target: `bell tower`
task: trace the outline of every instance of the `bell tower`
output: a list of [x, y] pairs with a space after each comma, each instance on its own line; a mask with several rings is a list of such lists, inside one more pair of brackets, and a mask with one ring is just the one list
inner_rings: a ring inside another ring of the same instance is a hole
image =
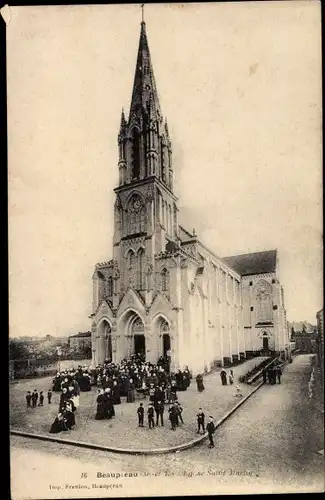
[[148, 43], [145, 22], [142, 20], [131, 102], [128, 117], [122, 109], [118, 139], [119, 158], [118, 162], [119, 176], [119, 185], [115, 190], [116, 198], [114, 210], [115, 229], [113, 243], [114, 247], [113, 251], [114, 261], [119, 270], [119, 282], [115, 288], [115, 298], [116, 304], [129, 286], [146, 298], [153, 285], [148, 276], [155, 267], [154, 256], [164, 250], [169, 241], [176, 241], [178, 236], [178, 201], [173, 191], [172, 149], [167, 122], [162, 115]]

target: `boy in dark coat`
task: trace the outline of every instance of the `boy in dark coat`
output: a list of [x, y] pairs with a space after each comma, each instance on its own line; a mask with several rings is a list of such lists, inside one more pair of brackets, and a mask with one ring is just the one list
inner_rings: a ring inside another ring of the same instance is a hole
[[144, 412], [143, 403], [141, 402], [137, 410], [138, 420], [138, 425], [139, 427], [143, 427], [144, 421]]
[[213, 435], [215, 431], [215, 426], [213, 421], [213, 417], [211, 415], [209, 418], [209, 421], [207, 425], [207, 429], [209, 441], [209, 448], [213, 448], [214, 446]]
[[177, 400], [176, 405], [176, 409], [178, 417], [178, 419], [182, 422], [180, 423], [184, 423], [184, 422], [182, 417], [183, 409], [179, 402]]
[[156, 426], [158, 426], [159, 422], [159, 416], [160, 418], [161, 426], [164, 426], [163, 416], [164, 410], [164, 403], [161, 401], [157, 401], [155, 404], [156, 422]]
[[32, 407], [35, 408], [37, 406], [38, 394], [37, 390], [35, 389], [33, 392], [31, 397], [32, 401]]
[[149, 428], [154, 428], [155, 424], [154, 423], [154, 410], [153, 403], [149, 403], [149, 406], [147, 412], [148, 416], [148, 420]]
[[52, 391], [50, 388], [47, 394], [48, 404], [51, 404], [52, 395]]
[[29, 390], [26, 395], [26, 401], [28, 409], [30, 406], [31, 408], [31, 393]]
[[205, 430], [205, 415], [201, 408], [199, 408], [199, 410], [197, 414], [197, 424], [198, 426], [197, 433], [201, 433], [200, 432], [201, 426], [204, 434]]
[[44, 398], [43, 391], [40, 391], [39, 401], [39, 405], [37, 406], [43, 406], [44, 402]]
[[176, 410], [175, 405], [171, 405], [168, 411], [169, 413], [169, 419], [171, 423], [171, 429], [175, 431], [178, 422], [178, 418]]

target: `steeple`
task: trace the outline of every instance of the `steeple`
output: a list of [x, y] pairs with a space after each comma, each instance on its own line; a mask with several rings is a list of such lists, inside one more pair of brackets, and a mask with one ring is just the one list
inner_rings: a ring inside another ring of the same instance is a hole
[[150, 54], [146, 31], [146, 25], [144, 21], [141, 22], [141, 28], [138, 52], [131, 103], [129, 117], [129, 124], [134, 116], [138, 119], [143, 116], [143, 111], [148, 112], [149, 103], [150, 103], [151, 111], [159, 118], [161, 117], [161, 113], [158, 95], [154, 75]]
[[172, 192], [173, 186], [172, 148], [167, 125], [162, 116], [148, 43], [145, 23], [142, 17], [139, 45], [129, 116], [125, 118], [124, 111], [122, 110], [118, 139], [119, 153], [119, 185], [122, 186], [154, 177], [159, 180]]

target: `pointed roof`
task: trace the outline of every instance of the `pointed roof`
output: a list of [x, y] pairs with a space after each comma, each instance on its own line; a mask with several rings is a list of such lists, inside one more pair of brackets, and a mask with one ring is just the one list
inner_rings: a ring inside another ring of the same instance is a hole
[[241, 275], [245, 276], [257, 274], [272, 273], [276, 272], [277, 250], [269, 250], [271, 251], [255, 252], [256, 253], [245, 254], [222, 258], [222, 261], [231, 267]]
[[141, 22], [141, 28], [138, 52], [131, 103], [130, 109], [129, 120], [131, 120], [133, 115], [138, 115], [139, 110], [143, 109], [147, 110], [150, 102], [151, 111], [157, 113], [158, 109], [160, 115], [160, 105], [151, 60], [148, 42], [147, 38], [145, 22]]

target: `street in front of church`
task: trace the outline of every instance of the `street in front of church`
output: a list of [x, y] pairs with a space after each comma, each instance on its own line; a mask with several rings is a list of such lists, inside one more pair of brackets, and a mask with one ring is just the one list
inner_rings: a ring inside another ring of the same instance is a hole
[[[49, 485], [60, 487], [61, 497], [68, 488], [70, 497], [90, 496], [95, 493], [97, 497], [106, 496], [109, 488], [111, 496], [124, 496], [147, 488], [150, 494], [175, 494], [173, 478], [185, 477], [182, 483], [183, 493], [189, 493], [201, 478], [200, 493], [221, 493], [229, 489], [230, 483], [236, 492], [274, 492], [293, 492], [322, 491], [324, 486], [323, 471], [323, 456], [320, 452], [323, 447], [323, 416], [308, 398], [308, 383], [311, 371], [311, 355], [302, 355], [294, 358], [293, 362], [285, 367], [281, 384], [263, 386], [232, 415], [215, 433], [215, 449], [208, 449], [206, 441], [190, 449], [165, 455], [140, 456], [112, 453], [11, 436], [12, 493], [14, 498], [25, 498], [32, 494], [33, 484], [42, 476], [38, 496], [44, 498], [54, 498], [59, 491], [54, 488], [49, 491]], [[101, 438], [104, 444], [107, 435], [104, 431]], [[92, 492], [87, 490], [95, 485]], [[140, 480], [145, 476], [146, 482]]]

